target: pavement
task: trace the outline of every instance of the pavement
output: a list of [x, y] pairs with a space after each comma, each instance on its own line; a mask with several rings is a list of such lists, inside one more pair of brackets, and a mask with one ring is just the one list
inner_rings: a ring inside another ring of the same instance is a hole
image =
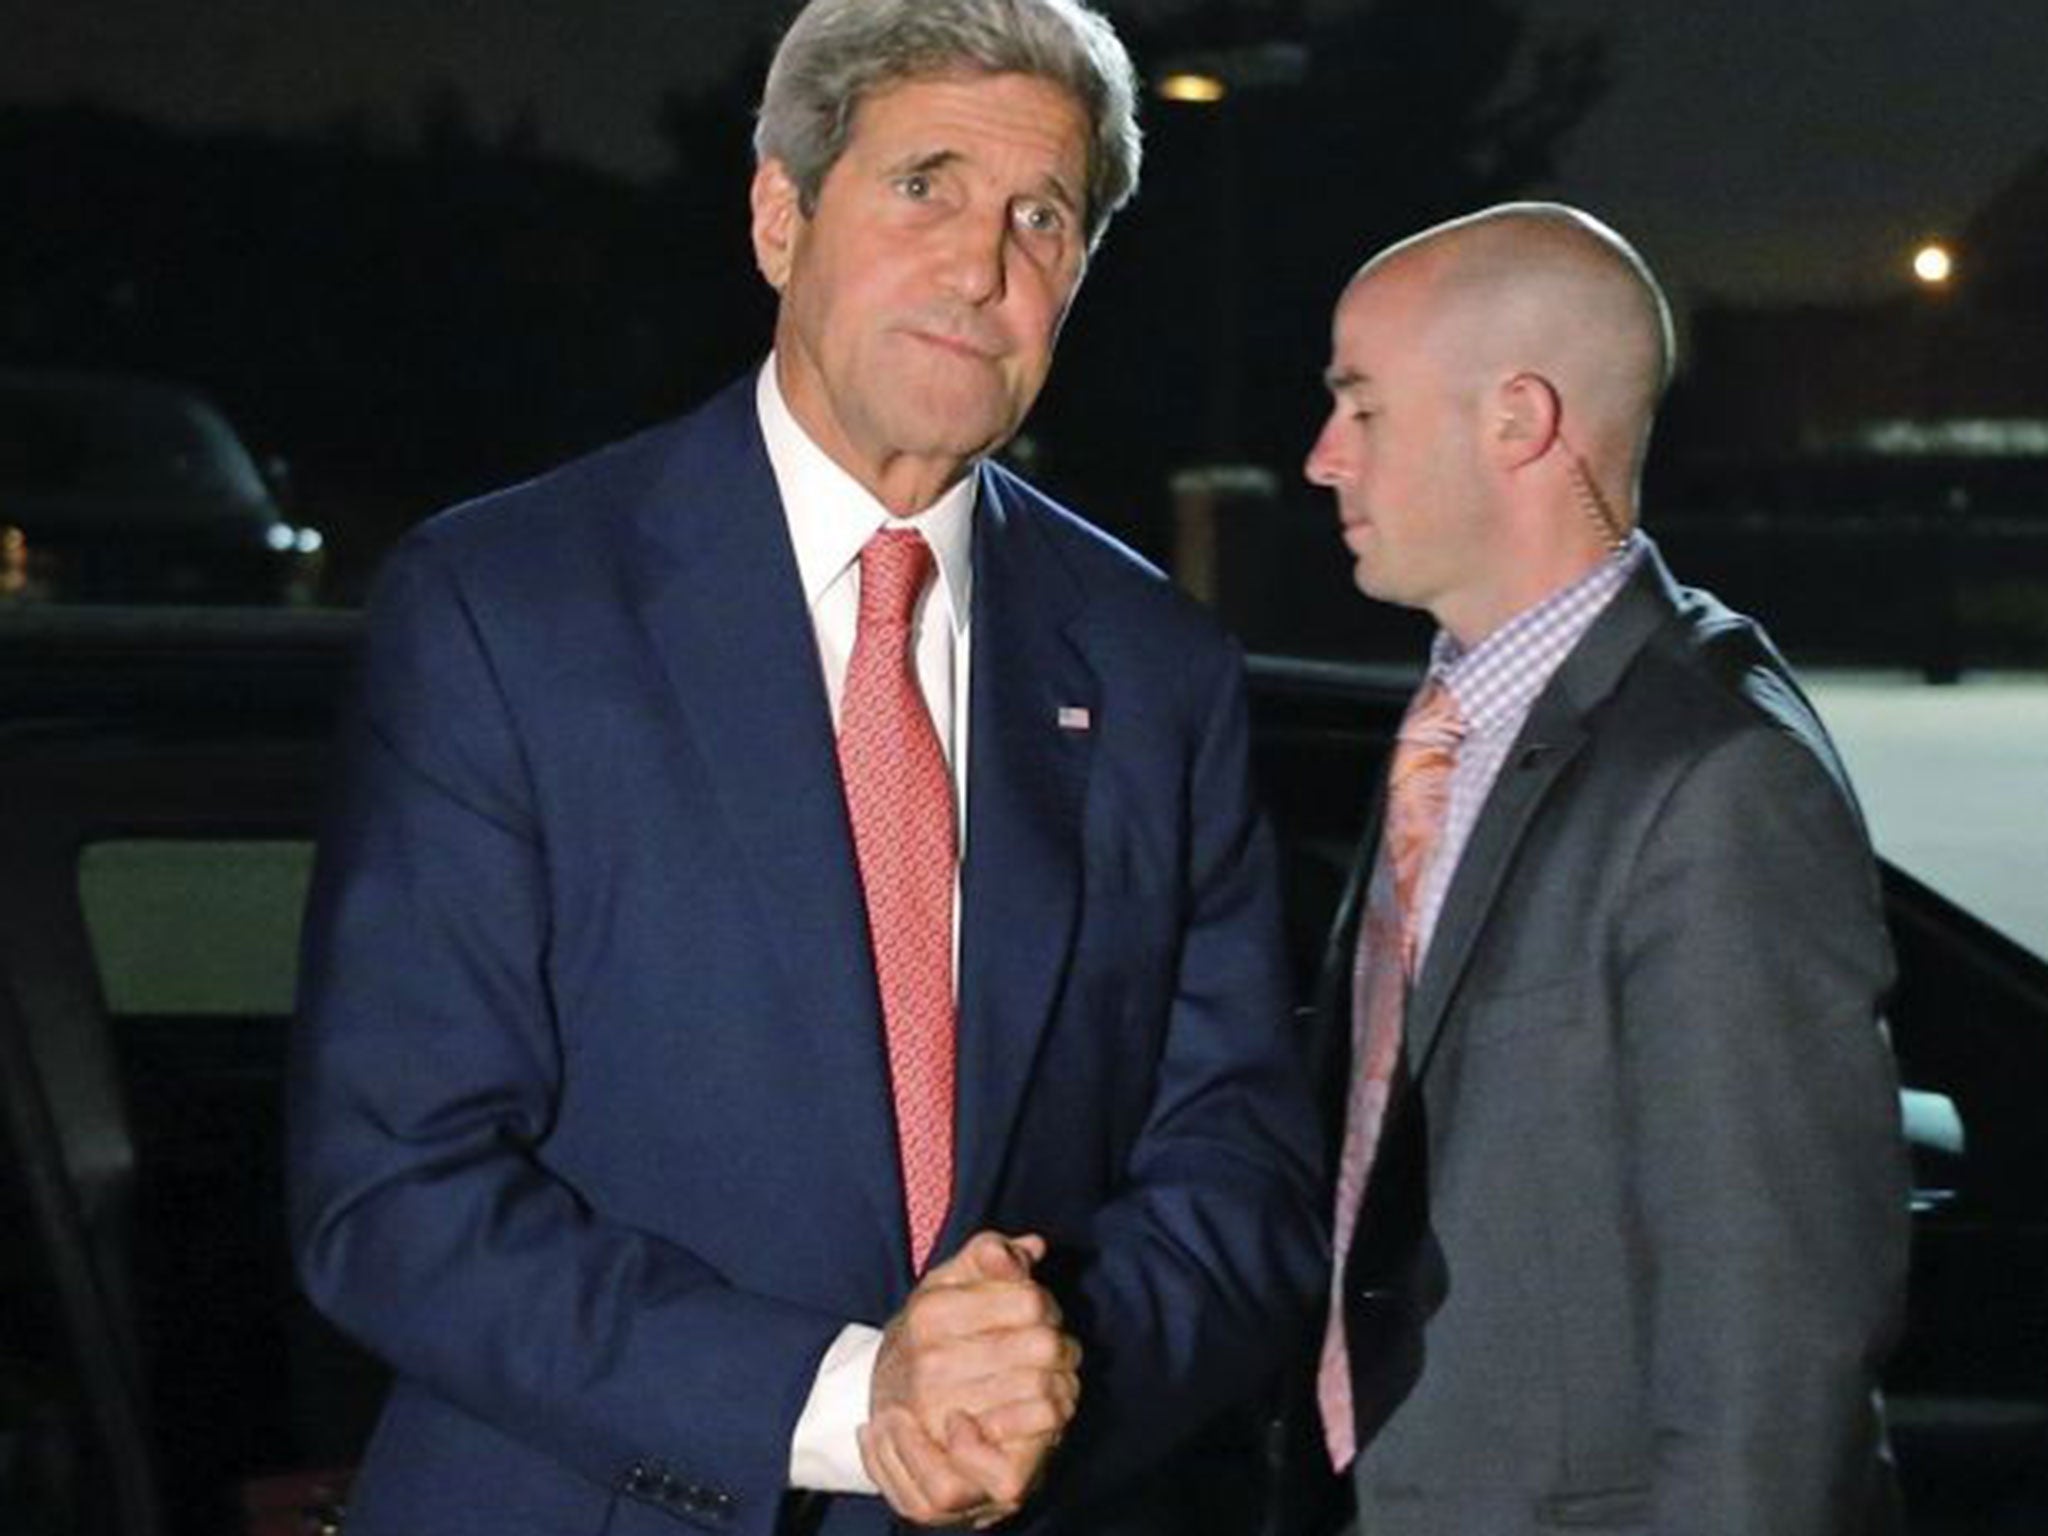
[[1913, 673], [1803, 671], [1802, 680], [1846, 759], [1881, 853], [2038, 955], [2048, 958], [2048, 673], [1969, 673], [1953, 685], [1928, 685]]

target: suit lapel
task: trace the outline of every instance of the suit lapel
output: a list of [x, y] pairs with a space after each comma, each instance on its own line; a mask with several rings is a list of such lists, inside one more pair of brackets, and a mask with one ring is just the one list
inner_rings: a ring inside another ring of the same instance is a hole
[[[1082, 808], [1093, 749], [1092, 723], [1099, 713], [1098, 682], [1074, 638], [1082, 597], [1072, 577], [1019, 504], [1023, 494], [999, 472], [984, 469], [976, 511], [967, 824], [962, 896], [955, 1204], [946, 1241], [954, 1241], [981, 1221], [1001, 1172], [1025, 1085], [1067, 971], [1079, 899]], [[1061, 709], [1087, 711], [1062, 727]]]
[[1442, 1023], [1448, 1001], [1465, 966], [1473, 941], [1483, 928], [1505, 872], [1533, 816], [1554, 783], [1581, 747], [1586, 736], [1580, 721], [1547, 692], [1536, 704], [1509, 755], [1472, 831], [1444, 900], [1408, 1005], [1406, 1029], [1410, 1067], [1419, 1078]]
[[1648, 639], [1676, 610], [1675, 588], [1653, 545], [1635, 574], [1589, 628], [1536, 699], [1471, 832], [1444, 900], [1408, 1005], [1405, 1028], [1409, 1068], [1419, 1079], [1436, 1043], [1477, 938], [1484, 929], [1514, 856], [1542, 803], [1589, 738], [1588, 716], [1606, 699]]
[[815, 1081], [828, 1083], [847, 1163], [899, 1251], [907, 1251], [901, 1185], [870, 947], [814, 635], [774, 481], [757, 428], [751, 376], [706, 406], [688, 426], [640, 521], [649, 543], [637, 597], [644, 621], [699, 750], [717, 802], [758, 895], [761, 929], [775, 947], [796, 1004], [789, 1028], [803, 1031]]

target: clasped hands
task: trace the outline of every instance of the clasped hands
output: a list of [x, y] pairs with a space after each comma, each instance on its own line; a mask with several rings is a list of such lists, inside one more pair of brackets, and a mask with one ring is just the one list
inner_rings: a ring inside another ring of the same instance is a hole
[[1047, 1252], [1043, 1238], [983, 1231], [973, 1236], [955, 1256], [929, 1270], [883, 1333], [872, 1378], [869, 1418], [857, 1434], [865, 1469], [898, 1515], [917, 1524], [983, 1528], [1014, 1515], [1042, 1479], [1046, 1462], [1078, 1406], [1080, 1348], [1064, 1330], [1058, 1305], [1032, 1274]]

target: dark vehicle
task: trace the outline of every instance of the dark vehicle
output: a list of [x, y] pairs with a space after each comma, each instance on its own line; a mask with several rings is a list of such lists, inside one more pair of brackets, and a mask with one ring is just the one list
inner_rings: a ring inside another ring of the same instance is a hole
[[320, 570], [323, 540], [317, 531], [287, 523], [274, 489], [216, 408], [189, 390], [164, 382], [97, 374], [0, 369], [0, 598], [93, 602], [294, 603], [312, 599]]
[[[0, 1530], [11, 1536], [259, 1536], [324, 1528], [373, 1417], [382, 1373], [314, 1315], [293, 1286], [283, 1235], [279, 1086], [295, 972], [295, 945], [334, 708], [354, 646], [355, 620], [340, 613], [37, 610], [0, 615], [0, 1227], [13, 1239], [0, 1247]], [[2048, 1529], [2048, 965], [1895, 870], [1887, 869], [1888, 907], [1903, 967], [1893, 1022], [1917, 1134], [1916, 1254], [1909, 1331], [1889, 1376], [1897, 1444], [1917, 1535]], [[1254, 720], [1260, 775], [1285, 848], [1297, 975], [1305, 992], [1380, 754], [1386, 749], [1410, 680], [1397, 672], [1279, 660], [1254, 662]], [[1284, 1486], [1206, 1503], [1189, 1536], [1322, 1536], [1294, 1515], [1320, 1506]]]

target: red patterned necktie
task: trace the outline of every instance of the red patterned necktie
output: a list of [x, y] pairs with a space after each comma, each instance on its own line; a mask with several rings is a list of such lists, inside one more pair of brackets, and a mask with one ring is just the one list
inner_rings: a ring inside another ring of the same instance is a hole
[[1344, 1265], [1377, 1146], [1400, 1049], [1404, 1007], [1417, 962], [1420, 887], [1445, 822], [1450, 781], [1465, 726], [1452, 693], [1433, 677], [1413, 700], [1399, 730], [1390, 765], [1382, 842], [1360, 928], [1353, 984], [1354, 1068], [1338, 1174], [1333, 1240], [1334, 1268], [1329, 1315], [1318, 1373], [1318, 1396], [1332, 1465], [1341, 1471], [1356, 1457], [1356, 1433], [1343, 1307]]
[[955, 1049], [953, 930], [956, 871], [955, 811], [951, 776], [915, 673], [912, 617], [934, 567], [930, 548], [917, 532], [884, 530], [870, 539], [860, 554], [859, 620], [843, 693], [838, 740], [839, 756], [865, 902], [884, 1024], [914, 1271], [923, 1271], [951, 1201]]

